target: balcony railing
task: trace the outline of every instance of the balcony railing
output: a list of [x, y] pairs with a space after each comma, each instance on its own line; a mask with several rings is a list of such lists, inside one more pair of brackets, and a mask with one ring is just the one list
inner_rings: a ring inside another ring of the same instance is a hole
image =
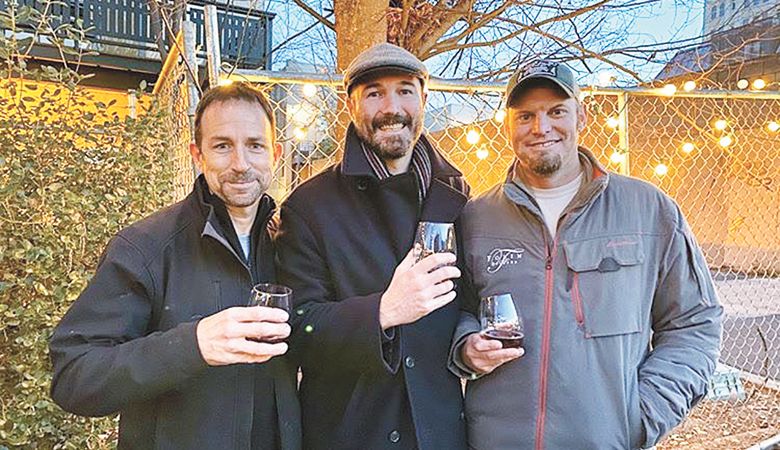
[[[101, 45], [101, 52], [111, 53], [111, 47], [120, 49], [120, 54], [127, 55], [126, 49], [137, 50], [136, 57], [148, 59], [151, 53], [153, 59], [158, 59], [155, 37], [152, 32], [149, 7], [146, 0], [67, 0], [50, 4], [49, 11], [54, 20], [63, 23], [73, 23], [80, 18], [85, 28], [92, 28], [87, 35], [90, 41]], [[241, 68], [265, 68], [269, 66], [270, 58], [273, 14], [231, 5], [217, 3], [222, 60], [236, 65]], [[207, 2], [200, 0], [190, 0], [187, 5], [186, 19], [195, 25], [197, 46], [202, 49], [205, 41], [205, 31], [203, 7]], [[24, 5], [40, 10], [46, 3], [39, 0], [15, 0], [19, 6]], [[0, 0], [0, 9], [7, 9], [10, 0]]]

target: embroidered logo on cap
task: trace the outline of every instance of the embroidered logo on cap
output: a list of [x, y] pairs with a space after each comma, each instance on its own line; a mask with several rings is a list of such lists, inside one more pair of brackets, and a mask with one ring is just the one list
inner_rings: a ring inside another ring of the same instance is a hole
[[557, 77], [557, 69], [559, 65], [557, 62], [551, 61], [546, 61], [542, 60], [530, 65], [524, 69], [523, 73], [521, 78], [525, 78], [534, 75], [544, 75], [552, 77]]

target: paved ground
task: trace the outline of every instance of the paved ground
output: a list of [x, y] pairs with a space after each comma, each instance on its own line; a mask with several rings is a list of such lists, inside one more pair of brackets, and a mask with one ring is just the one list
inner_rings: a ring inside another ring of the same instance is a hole
[[767, 376], [780, 382], [780, 279], [747, 277], [739, 275], [718, 273], [714, 275], [716, 287], [725, 310], [724, 331], [721, 361], [729, 365], [763, 377]]

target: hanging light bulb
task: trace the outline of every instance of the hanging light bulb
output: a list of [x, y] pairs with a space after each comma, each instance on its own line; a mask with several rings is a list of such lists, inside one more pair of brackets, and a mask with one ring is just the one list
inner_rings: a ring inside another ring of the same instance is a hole
[[729, 136], [724, 136], [719, 139], [719, 145], [725, 148], [729, 146], [733, 143], [733, 139]]
[[299, 127], [295, 127], [293, 131], [293, 134], [296, 139], [300, 141], [304, 140], [306, 138], [306, 134], [307, 134], [305, 129]]
[[477, 149], [476, 154], [477, 158], [481, 160], [482, 160], [486, 159], [489, 155], [489, 151], [484, 145]]
[[766, 83], [763, 79], [759, 78], [755, 80], [754, 80], [752, 84], [752, 87], [757, 90], [760, 90], [766, 87]]
[[714, 128], [721, 131], [725, 130], [728, 125], [727, 121], [723, 119], [720, 119], [714, 122]]
[[232, 79], [220, 79], [217, 84], [219, 85], [217, 86], [228, 86], [234, 83]]
[[768, 130], [771, 132], [777, 132], [779, 129], [780, 131], [780, 123], [779, 123], [775, 121], [770, 121], [767, 125]]
[[610, 162], [617, 165], [617, 164], [621, 164], [625, 162], [625, 154], [622, 153], [618, 151], [616, 151], [611, 154], [610, 158]]
[[468, 143], [474, 145], [478, 143], [480, 139], [480, 135], [479, 132], [473, 129], [471, 129], [467, 132], [466, 139]]
[[688, 80], [690, 81], [686, 81], [683, 86], [683, 89], [687, 92], [694, 91], [692, 90], [696, 89], [696, 82], [692, 80]]
[[498, 110], [497, 110], [494, 116], [495, 121], [502, 124], [506, 117], [506, 110], [504, 109], [500, 109]]
[[303, 95], [308, 98], [310, 98], [314, 97], [317, 93], [317, 86], [313, 84], [309, 83], [304, 83], [302, 89]]
[[619, 126], [619, 122], [620, 123], [618, 119], [614, 117], [610, 117], [606, 119], [606, 125], [610, 128], [615, 129]]
[[746, 89], [749, 85], [749, 83], [747, 79], [739, 79], [737, 83], [737, 87], [740, 89]]
[[672, 96], [676, 93], [677, 89], [677, 87], [673, 84], [666, 84], [661, 90], [662, 94], [668, 96]]
[[688, 154], [694, 151], [695, 147], [696, 146], [692, 143], [688, 142], [682, 145], [682, 151], [687, 154]]
[[667, 174], [669, 169], [668, 170], [668, 166], [662, 163], [659, 163], [654, 169], [655, 174], [659, 176], [663, 176]]

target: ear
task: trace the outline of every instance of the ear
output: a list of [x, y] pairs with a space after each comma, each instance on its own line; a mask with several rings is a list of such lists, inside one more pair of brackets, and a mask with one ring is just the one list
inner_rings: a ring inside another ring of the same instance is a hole
[[194, 162], [197, 167], [199, 171], [202, 171], [202, 153], [199, 148], [195, 142], [191, 142], [189, 145], [189, 150]]
[[586, 110], [582, 104], [578, 104], [577, 113], [578, 121], [577, 128], [579, 133], [584, 129], [586, 125], [588, 120], [588, 116]]
[[279, 141], [274, 143], [273, 152], [273, 157], [274, 163], [278, 162], [281, 157], [282, 153], [282, 145]]
[[[350, 118], [354, 123], [355, 119], [356, 111], [355, 112], [356, 102], [353, 96], [354, 95], [355, 95], [353, 90], [353, 94], [348, 94], [346, 100], [346, 104], [348, 108]], [[352, 89], [357, 89], [358, 87], [354, 88]]]

